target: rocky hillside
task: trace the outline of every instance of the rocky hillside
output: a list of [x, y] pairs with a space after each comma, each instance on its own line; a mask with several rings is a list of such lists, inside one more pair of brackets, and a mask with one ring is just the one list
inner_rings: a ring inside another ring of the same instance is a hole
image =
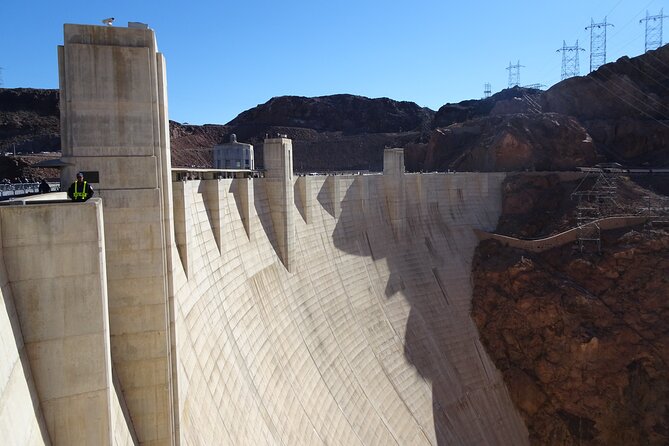
[[59, 94], [58, 90], [22, 89], [0, 89], [0, 148], [4, 151], [11, 151], [15, 150], [19, 153], [29, 152], [54, 151], [60, 150], [60, 135]]
[[[434, 130], [428, 144], [418, 148], [419, 152], [410, 156], [420, 168], [427, 170], [491, 170], [500, 166], [496, 160], [500, 151], [506, 156], [517, 151], [516, 145], [522, 146], [519, 153], [524, 159], [523, 168], [533, 170], [544, 170], [547, 157], [558, 162], [553, 167], [560, 169], [569, 168], [569, 155], [553, 148], [546, 150], [546, 146], [551, 144], [552, 136], [535, 132], [536, 123], [554, 116], [556, 122], [570, 122], [569, 129], [580, 128], [577, 133], [565, 132], [558, 146], [571, 151], [579, 145], [578, 133], [585, 130], [593, 146], [571, 164], [575, 166], [592, 161], [592, 152], [596, 153], [599, 160], [631, 165], [669, 166], [669, 44], [634, 58], [624, 57], [615, 62], [607, 64], [587, 76], [570, 78], [555, 85], [547, 91], [516, 88], [505, 90], [489, 98], [444, 105], [436, 112], [433, 124]], [[516, 121], [514, 136], [500, 146], [492, 135], [500, 136], [507, 133], [508, 122], [498, 118], [504, 115]], [[467, 134], [465, 142], [459, 136], [443, 138], [450, 130], [456, 135], [461, 134], [464, 126]], [[512, 162], [508, 167], [501, 166], [502, 170], [512, 170], [519, 165]], [[480, 160], [472, 166], [472, 159]]]
[[[580, 254], [572, 244], [538, 254], [502, 246], [494, 241], [483, 241], [477, 249], [472, 267], [473, 291], [472, 316], [478, 326], [482, 342], [502, 373], [512, 398], [525, 420], [533, 445], [665, 445], [669, 443], [669, 272], [669, 231], [657, 226], [653, 229], [641, 227], [603, 233], [601, 254], [592, 249]], [[573, 187], [552, 177], [514, 177], [505, 185], [504, 208], [498, 231], [512, 235], [531, 236], [557, 232], [574, 225], [573, 208], [567, 198]], [[647, 192], [626, 181], [622, 188], [620, 201], [630, 206], [639, 206]]]
[[[173, 165], [184, 167], [210, 167], [213, 162], [211, 148], [215, 145], [229, 140], [230, 134], [236, 133], [239, 141], [250, 142], [256, 146], [256, 161], [259, 167], [263, 166], [262, 143], [266, 135], [286, 134], [293, 139], [295, 168], [302, 171], [346, 170], [382, 170], [383, 147], [402, 147], [426, 140], [434, 112], [411, 103], [394, 101], [386, 98], [372, 99], [350, 95], [337, 95], [315, 98], [293, 97], [278, 97], [245, 112], [226, 125], [191, 125], [170, 121], [170, 130]], [[0, 89], [0, 150], [16, 150], [18, 154], [60, 149], [58, 95], [58, 90]]]
[[372, 99], [360, 96], [340, 94], [336, 95], [309, 98], [293, 96], [274, 97], [267, 102], [242, 113], [227, 125], [240, 129], [253, 128], [252, 133], [257, 134], [272, 126], [313, 129], [318, 132], [341, 132], [348, 134], [391, 133], [429, 130], [435, 113], [428, 108], [420, 107], [413, 102], [397, 101], [386, 98]]
[[[196, 126], [170, 122], [174, 165], [206, 167], [212, 163], [211, 146], [228, 140], [230, 133], [236, 133], [240, 141], [249, 142], [257, 146], [256, 161], [262, 166], [262, 141], [266, 135], [285, 134], [293, 139], [295, 168], [302, 171], [343, 170], [381, 170], [383, 147], [404, 147], [407, 167], [411, 171], [458, 170], [488, 171], [499, 170], [568, 170], [602, 161], [613, 161], [629, 165], [669, 166], [669, 56], [669, 45], [634, 58], [624, 57], [586, 76], [568, 79], [545, 91], [517, 87], [501, 91], [489, 98], [444, 105], [436, 112], [413, 103], [396, 101], [386, 98], [373, 99], [345, 94], [310, 98], [293, 96], [277, 97], [244, 112], [225, 125]], [[54, 90], [0, 89], [0, 149], [26, 152], [59, 149], [58, 92]]]
[[669, 70], [669, 45], [634, 58], [623, 57], [614, 63], [608, 63], [586, 77], [567, 79], [542, 94], [540, 101], [544, 110], [576, 117], [592, 137], [607, 159], [627, 164], [669, 165]]
[[434, 130], [429, 141], [423, 168], [427, 170], [441, 170], [442, 166], [461, 171], [520, 171], [528, 169], [548, 171], [571, 170], [578, 166], [594, 165], [598, 159], [597, 152], [587, 132], [576, 119], [565, 115], [553, 113], [529, 114], [514, 114], [493, 115], [486, 118], [477, 118]]

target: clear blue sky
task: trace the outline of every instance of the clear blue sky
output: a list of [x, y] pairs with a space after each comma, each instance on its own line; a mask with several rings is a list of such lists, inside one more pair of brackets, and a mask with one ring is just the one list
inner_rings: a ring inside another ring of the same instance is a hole
[[[493, 93], [508, 86], [508, 62], [521, 60], [521, 84], [542, 83], [549, 86], [560, 80], [561, 56], [556, 50], [565, 38], [570, 45], [577, 39], [587, 51], [580, 53], [581, 75], [589, 70], [589, 33], [584, 29], [593, 17], [596, 22], [608, 15], [608, 22], [616, 25], [608, 33], [608, 62], [623, 55], [636, 56], [644, 51], [644, 26], [638, 22], [647, 12], [657, 15], [662, 7], [669, 15], [669, 0], [564, 0], [560, 2], [416, 0], [410, 1], [345, 0], [275, 1], [243, 0], [233, 1], [101, 1], [5, 0], [0, 3], [0, 62], [4, 87], [58, 88], [56, 46], [62, 43], [62, 23], [100, 24], [101, 19], [114, 16], [119, 27], [130, 21], [146, 22], [156, 31], [159, 48], [167, 59], [170, 119], [197, 124], [227, 122], [241, 112], [278, 95], [316, 96], [343, 93], [412, 101], [435, 110], [447, 102], [482, 97], [484, 82], [491, 82]], [[664, 42], [669, 41], [669, 24], [666, 20]]]

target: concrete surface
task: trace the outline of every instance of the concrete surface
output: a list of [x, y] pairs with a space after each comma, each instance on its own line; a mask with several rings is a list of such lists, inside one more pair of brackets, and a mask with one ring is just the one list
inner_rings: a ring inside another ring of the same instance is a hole
[[10, 444], [303, 445], [522, 445], [528, 443], [526, 430], [469, 317], [471, 303], [470, 264], [477, 241], [472, 229], [492, 230], [500, 213], [502, 174], [404, 174], [402, 150], [392, 149], [385, 154], [384, 175], [293, 177], [291, 141], [282, 137], [265, 142], [267, 178], [171, 182], [164, 61], [150, 29], [65, 25], [65, 44], [60, 49], [62, 158], [73, 165], [63, 172], [62, 184], [69, 184], [76, 170], [99, 171], [98, 197], [84, 204], [31, 202], [0, 207], [0, 355], [0, 439]]
[[[219, 180], [224, 222], [214, 221], [205, 192], [214, 186], [197, 181], [183, 183], [190, 204], [190, 258], [196, 259], [188, 277], [177, 269], [175, 303], [181, 442], [185, 444], [501, 444], [527, 444], [527, 433], [509, 398], [499, 375], [478, 340], [477, 331], [469, 317], [471, 291], [468, 272], [476, 240], [471, 228], [493, 229], [500, 210], [500, 185], [504, 174], [437, 174], [429, 175], [404, 175], [406, 198], [404, 233], [395, 230], [386, 199], [387, 183], [382, 176], [343, 176], [296, 178], [296, 188], [305, 191], [295, 195], [295, 227], [295, 252], [293, 270], [288, 272], [277, 249], [268, 189], [276, 186], [265, 179], [254, 179], [255, 229], [250, 240], [246, 235], [234, 190], [237, 180]], [[222, 228], [220, 252], [212, 228]], [[331, 202], [333, 196], [342, 197], [339, 203]]]

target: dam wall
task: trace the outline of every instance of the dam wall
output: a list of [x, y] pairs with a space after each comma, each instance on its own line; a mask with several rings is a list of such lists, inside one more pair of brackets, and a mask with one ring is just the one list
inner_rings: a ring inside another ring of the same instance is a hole
[[[500, 376], [479, 341], [477, 331], [469, 316], [471, 295], [470, 264], [477, 241], [472, 229], [493, 230], [500, 212], [502, 174], [397, 174], [394, 179], [402, 184], [388, 189], [387, 175], [306, 176], [294, 178], [294, 260], [289, 271], [282, 259], [282, 251], [272, 219], [272, 193], [276, 182], [266, 179], [253, 179], [253, 198], [239, 192], [250, 179], [188, 181], [174, 184], [175, 202], [189, 202], [184, 220], [175, 222], [175, 231], [188, 233], [188, 265], [175, 268], [175, 328], [180, 431], [182, 444], [527, 444], [527, 432], [508, 396]], [[211, 192], [218, 194], [218, 204], [212, 207]], [[251, 202], [254, 211], [242, 213]]]
[[267, 140], [265, 177], [172, 182], [168, 129], [165, 66], [151, 29], [64, 25], [64, 45], [59, 48], [64, 186], [81, 169], [95, 186], [96, 197], [86, 203], [62, 203], [57, 194], [0, 207], [0, 273], [2, 356], [0, 363], [0, 437], [11, 444], [270, 445], [521, 445], [529, 443], [527, 431], [469, 316], [471, 304], [470, 266], [477, 240], [473, 230], [492, 231], [501, 211], [502, 173], [405, 174], [402, 149], [385, 150], [383, 175], [293, 176], [291, 139], [281, 136]]

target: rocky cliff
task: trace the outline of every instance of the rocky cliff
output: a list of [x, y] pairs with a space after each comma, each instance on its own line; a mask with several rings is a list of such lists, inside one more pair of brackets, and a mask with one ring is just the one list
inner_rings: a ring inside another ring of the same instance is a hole
[[539, 170], [548, 171], [571, 170], [578, 166], [594, 165], [599, 157], [586, 130], [574, 118], [564, 115], [552, 113], [540, 114], [502, 114], [468, 120], [462, 123], [453, 124], [445, 128], [438, 128], [432, 132], [427, 148], [424, 169], [429, 170], [440, 170], [445, 166], [451, 169], [463, 171], [506, 171]]
[[380, 133], [394, 133], [406, 131], [420, 131], [429, 129], [435, 113], [429, 109], [408, 101], [396, 101], [386, 98], [372, 99], [356, 95], [339, 94], [335, 95], [309, 98], [305, 97], [289, 96], [276, 97], [263, 104], [243, 112], [227, 124], [240, 129], [250, 127], [255, 128], [254, 133], [262, 131], [264, 127], [275, 126], [313, 129], [318, 132], [343, 132], [347, 134]]
[[[295, 169], [302, 171], [349, 170], [381, 170], [384, 147], [402, 147], [427, 140], [427, 135], [434, 112], [413, 103], [394, 101], [386, 98], [374, 99], [350, 95], [336, 95], [314, 98], [289, 96], [274, 98], [243, 113], [226, 125], [191, 125], [170, 121], [170, 130], [173, 165], [183, 167], [210, 167], [213, 162], [211, 148], [215, 145], [229, 140], [230, 134], [236, 133], [239, 140], [256, 145], [256, 161], [259, 167], [263, 165], [262, 143], [266, 135], [286, 134], [293, 139]], [[16, 149], [17, 153], [60, 150], [58, 90], [12, 89], [0, 89], [0, 148], [10, 151]]]
[[17, 89], [0, 89], [0, 146], [4, 151], [33, 152], [60, 150], [60, 140], [59, 127], [60, 123], [59, 106], [59, 90], [48, 90], [23, 88]]
[[[537, 254], [502, 246], [494, 241], [481, 242], [475, 254], [472, 270], [474, 288], [472, 313], [484, 345], [502, 373], [513, 400], [525, 419], [533, 445], [666, 445], [669, 441], [669, 268], [669, 231], [657, 227], [653, 229], [641, 227], [603, 233], [601, 254], [590, 248], [581, 255], [572, 244]], [[532, 236], [542, 233], [544, 224], [552, 224], [552, 233], [573, 225], [573, 207], [566, 198], [573, 188], [552, 176], [541, 180], [537, 177], [512, 179], [505, 187], [504, 207], [499, 230], [508, 234]], [[628, 205], [642, 206], [640, 197], [647, 193], [631, 183], [625, 188]]]

